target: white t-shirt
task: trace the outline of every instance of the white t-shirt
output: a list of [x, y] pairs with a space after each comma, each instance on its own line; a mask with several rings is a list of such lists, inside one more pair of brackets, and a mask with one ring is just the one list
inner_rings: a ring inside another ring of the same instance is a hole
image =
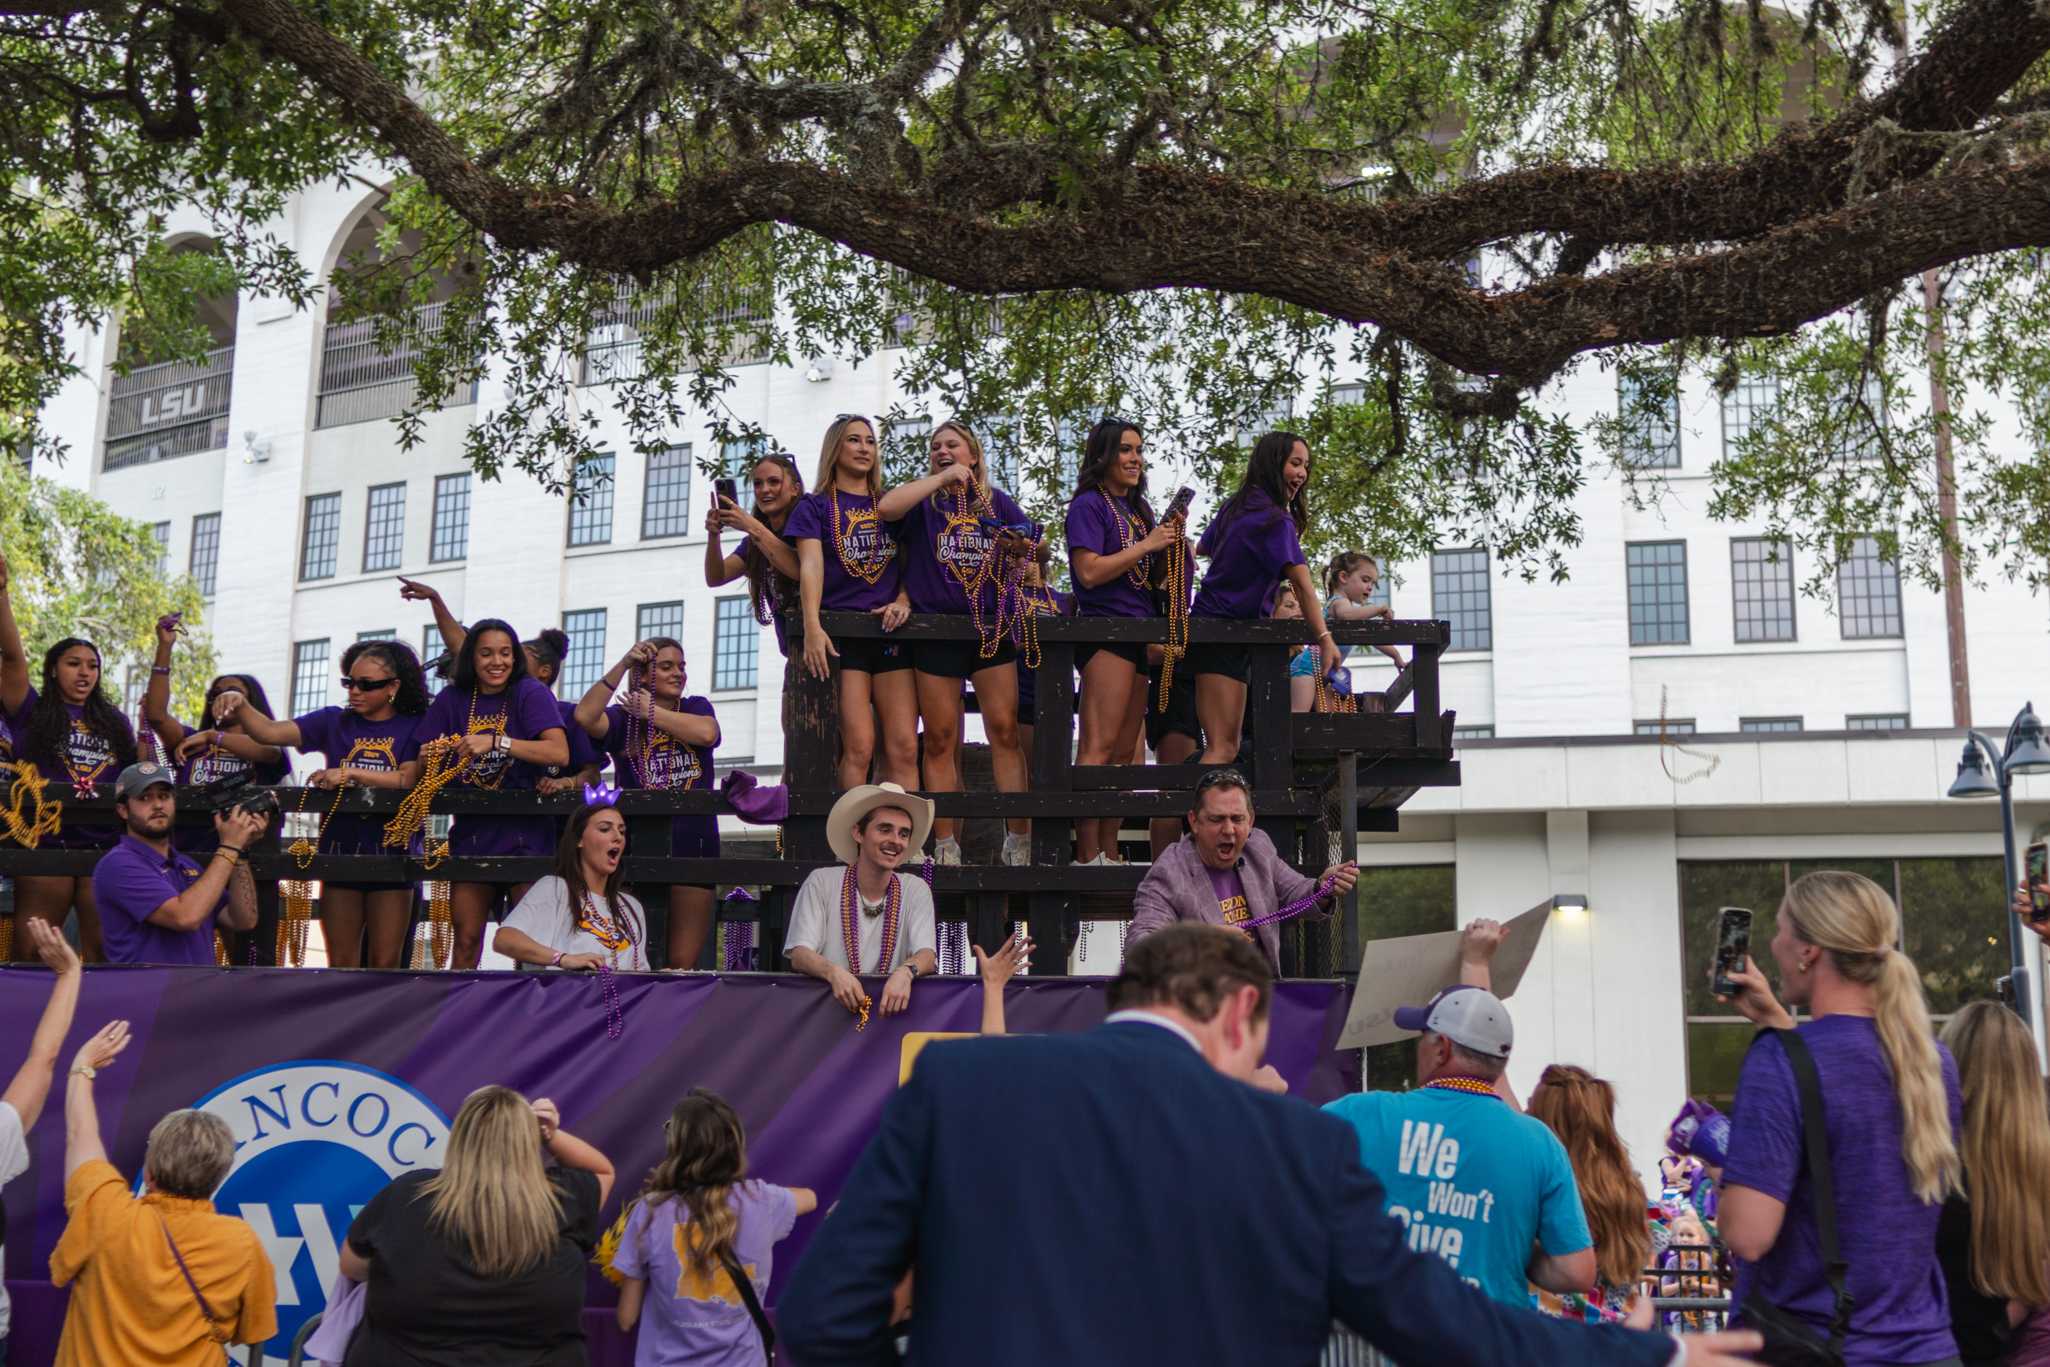
[[[0, 1188], [23, 1173], [29, 1165], [29, 1154], [20, 1115], [10, 1103], [0, 1102]], [[4, 1344], [9, 1332], [11, 1312], [4, 1281], [0, 1281], [0, 1344]], [[4, 1247], [0, 1247], [0, 1265], [4, 1265]]]
[[[520, 931], [551, 950], [571, 954], [593, 954], [611, 959], [613, 953], [591, 932], [579, 926], [570, 906], [567, 885], [559, 876], [549, 875], [537, 881], [500, 924], [504, 927]], [[640, 903], [624, 891], [618, 896], [633, 944], [617, 952], [616, 965], [621, 971], [647, 971], [646, 918]], [[595, 900], [600, 914], [610, 916], [602, 895]]]
[[[785, 941], [785, 953], [800, 947], [812, 949], [834, 965], [849, 969], [842, 933], [840, 906], [845, 866], [816, 869], [801, 886], [796, 897]], [[920, 950], [936, 950], [934, 907], [929, 886], [916, 875], [900, 873], [901, 901], [896, 953], [883, 972], [893, 971]], [[873, 974], [882, 948], [883, 920], [881, 903], [871, 907], [864, 903], [858, 917], [861, 966], [853, 970], [860, 974]]]

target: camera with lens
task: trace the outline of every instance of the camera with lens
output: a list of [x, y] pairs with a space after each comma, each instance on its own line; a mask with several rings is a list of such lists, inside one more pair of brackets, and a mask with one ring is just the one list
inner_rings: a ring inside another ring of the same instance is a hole
[[199, 791], [198, 806], [209, 813], [225, 813], [240, 808], [253, 814], [271, 817], [278, 815], [279, 806], [276, 796], [267, 789], [254, 783], [247, 772], [203, 785]]

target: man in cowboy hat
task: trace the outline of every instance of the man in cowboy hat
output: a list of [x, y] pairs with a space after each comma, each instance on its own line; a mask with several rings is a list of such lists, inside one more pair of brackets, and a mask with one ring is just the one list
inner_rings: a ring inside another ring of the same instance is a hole
[[908, 1007], [912, 980], [936, 970], [935, 915], [930, 889], [922, 879], [900, 877], [895, 870], [908, 851], [922, 848], [933, 821], [933, 804], [891, 782], [854, 787], [838, 800], [827, 818], [828, 841], [846, 867], [816, 869], [799, 889], [785, 940], [791, 969], [825, 980], [842, 1006], [859, 1013], [869, 1000], [857, 974], [885, 976], [880, 1013], [892, 1015]]

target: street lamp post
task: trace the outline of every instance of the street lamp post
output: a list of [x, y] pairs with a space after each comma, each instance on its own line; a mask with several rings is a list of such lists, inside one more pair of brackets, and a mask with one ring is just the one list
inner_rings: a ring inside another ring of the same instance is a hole
[[2008, 729], [2004, 745], [1998, 748], [1981, 732], [1969, 730], [1948, 797], [1971, 799], [1998, 797], [2001, 807], [2005, 880], [2003, 901], [2007, 906], [2011, 982], [2014, 1008], [2031, 1025], [2040, 1064], [2050, 1063], [2050, 1049], [2046, 1049], [2044, 1014], [2024, 955], [2030, 938], [2011, 906], [2020, 878], [2013, 810], [2012, 782], [2015, 775], [2050, 772], [2050, 746], [2046, 746], [2043, 729], [2030, 703], [2025, 703]]

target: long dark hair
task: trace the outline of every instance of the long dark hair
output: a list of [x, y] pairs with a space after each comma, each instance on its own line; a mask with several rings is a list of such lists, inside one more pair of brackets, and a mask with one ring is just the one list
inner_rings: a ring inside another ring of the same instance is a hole
[[208, 687], [199, 721], [202, 729], [212, 725], [214, 702], [220, 694], [238, 690], [266, 716], [271, 716], [270, 704], [265, 690], [255, 676], [244, 674], [223, 674], [216, 677]]
[[747, 1178], [745, 1128], [733, 1107], [716, 1093], [696, 1087], [676, 1105], [664, 1129], [667, 1145], [664, 1157], [649, 1173], [640, 1198], [654, 1205], [678, 1196], [688, 1204], [691, 1218], [682, 1240], [682, 1251], [692, 1273], [707, 1280], [732, 1256], [739, 1220], [728, 1203], [731, 1190]]
[[[1136, 424], [1118, 417], [1105, 417], [1093, 425], [1086, 440], [1084, 456], [1077, 480], [1076, 495], [1102, 489], [1110, 471], [1117, 461], [1119, 445], [1125, 432], [1130, 431], [1143, 437], [1143, 430]], [[1127, 497], [1132, 506], [1137, 510], [1150, 533], [1155, 524], [1155, 517], [1145, 496], [1146, 480], [1143, 466], [1139, 478]]]
[[529, 676], [525, 654], [520, 637], [511, 625], [504, 620], [487, 618], [479, 621], [470, 627], [454, 662], [451, 678], [451, 686], [473, 692], [479, 689], [475, 660], [480, 638], [487, 631], [500, 631], [508, 636], [512, 644], [512, 667], [506, 686], [508, 696], [521, 679]]
[[54, 773], [62, 772], [71, 721], [57, 682], [57, 663], [67, 651], [82, 645], [92, 650], [102, 669], [95, 689], [84, 701], [82, 719], [88, 727], [108, 741], [113, 752], [116, 773], [137, 761], [135, 733], [125, 714], [106, 694], [103, 659], [97, 646], [87, 639], [66, 637], [53, 644], [44, 654], [40, 694], [28, 720], [23, 756]]
[[393, 703], [394, 709], [400, 715], [419, 716], [425, 712], [430, 702], [423, 668], [418, 658], [409, 646], [394, 640], [358, 641], [346, 649], [341, 658], [342, 671], [349, 674], [359, 659], [368, 656], [380, 661], [399, 681]]
[[581, 840], [591, 820], [599, 811], [617, 811], [611, 803], [581, 804], [571, 815], [566, 824], [555, 855], [553, 873], [565, 882], [572, 922], [586, 895], [595, 891], [602, 895], [611, 917], [636, 945], [645, 942], [645, 927], [636, 920], [624, 902], [620, 891], [622, 863], [610, 873], [602, 890], [590, 889], [585, 882], [581, 857]]
[[[742, 558], [749, 589], [749, 598], [757, 621], [767, 623], [773, 601], [771, 581], [777, 573], [750, 539], [743, 552]], [[750, 475], [763, 464], [774, 464], [780, 467], [795, 490], [795, 496], [801, 498], [805, 491], [803, 479], [794, 458], [787, 453], [778, 452], [762, 455], [749, 467]], [[785, 525], [796, 504], [794, 499], [784, 510]]]
[[1297, 443], [1308, 444], [1304, 438], [1292, 432], [1274, 431], [1263, 435], [1256, 444], [1240, 487], [1214, 516], [1213, 524], [1222, 527], [1244, 510], [1254, 492], [1264, 493], [1276, 508], [1286, 509], [1299, 534], [1306, 529], [1308, 521], [1306, 493], [1300, 490], [1292, 500], [1287, 496], [1283, 476], [1285, 466]]

